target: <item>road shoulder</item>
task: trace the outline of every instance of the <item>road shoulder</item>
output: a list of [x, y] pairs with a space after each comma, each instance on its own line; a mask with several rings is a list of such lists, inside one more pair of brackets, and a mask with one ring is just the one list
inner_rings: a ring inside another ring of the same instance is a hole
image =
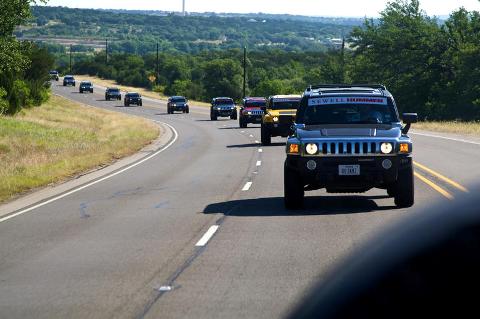
[[14, 200], [1, 205], [0, 208], [0, 222], [22, 210], [39, 205], [64, 194], [66, 194], [85, 185], [104, 178], [130, 166], [142, 161], [164, 149], [172, 143], [176, 137], [176, 133], [170, 127], [163, 123], [155, 121], [160, 129], [159, 137], [150, 144], [143, 148], [139, 152], [119, 160], [110, 165], [104, 167], [100, 167], [83, 173], [67, 181], [60, 184], [45, 187], [39, 190], [35, 190], [31, 193]]

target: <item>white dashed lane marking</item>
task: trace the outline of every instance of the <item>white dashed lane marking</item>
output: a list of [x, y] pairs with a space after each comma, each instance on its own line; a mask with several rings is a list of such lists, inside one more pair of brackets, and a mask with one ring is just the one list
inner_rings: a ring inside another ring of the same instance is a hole
[[212, 225], [208, 230], [196, 244], [195, 246], [200, 247], [201, 247], [205, 246], [215, 233], [218, 230], [219, 226], [217, 225]]
[[242, 189], [242, 191], [248, 191], [252, 185], [254, 183], [250, 182], [247, 182]]
[[257, 168], [259, 165], [260, 167], [262, 162], [261, 161], [257, 161], [256, 164]]
[[261, 153], [263, 152], [263, 149], [258, 149], [258, 152]]

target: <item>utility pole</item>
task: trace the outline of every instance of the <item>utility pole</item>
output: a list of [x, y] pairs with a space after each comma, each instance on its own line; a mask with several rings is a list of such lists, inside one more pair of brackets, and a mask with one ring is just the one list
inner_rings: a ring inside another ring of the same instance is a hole
[[343, 84], [345, 81], [345, 38], [342, 34], [342, 39], [341, 56], [341, 78]]
[[70, 44], [70, 53], [69, 51], [70, 59], [69, 68], [70, 72], [68, 73], [72, 74], [72, 44]]
[[186, 15], [185, 10], [185, 0], [183, 0], [182, 3], [182, 15], [185, 16]]
[[158, 80], [159, 76], [159, 44], [157, 41], [156, 48], [156, 83], [158, 86], [159, 82]]
[[106, 39], [105, 42], [105, 54], [106, 52], [105, 64], [108, 64], [108, 39]]
[[244, 50], [243, 67], [243, 96], [245, 99], [246, 95], [246, 66], [247, 52], [247, 48], [248, 47], [244, 46]]

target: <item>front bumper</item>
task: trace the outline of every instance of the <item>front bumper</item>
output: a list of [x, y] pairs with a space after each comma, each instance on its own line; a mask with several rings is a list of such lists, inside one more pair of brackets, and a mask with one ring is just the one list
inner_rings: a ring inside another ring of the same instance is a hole
[[[406, 169], [412, 166], [412, 158], [406, 155], [390, 156], [354, 157], [305, 157], [288, 155], [286, 161], [286, 168], [296, 171], [302, 180], [304, 185], [308, 185], [313, 189], [325, 188], [329, 191], [334, 192], [343, 192], [351, 190], [353, 192], [361, 192], [366, 191], [372, 188], [384, 188], [388, 185], [396, 182], [399, 170]], [[339, 165], [360, 165], [360, 175], [356, 176], [339, 176]], [[389, 169], [382, 168], [382, 162], [388, 158], [393, 164]], [[313, 160], [317, 164], [315, 169], [311, 170], [307, 168], [307, 162]]]
[[233, 116], [236, 112], [236, 109], [228, 109], [224, 110], [213, 110], [212, 112], [218, 117], [229, 117]]
[[125, 103], [134, 104], [138, 105], [138, 104], [142, 103], [142, 100], [140, 99], [129, 99], [131, 100], [126, 100]]
[[243, 121], [246, 123], [251, 123], [258, 124], [262, 123], [262, 115], [254, 115], [242, 114], [241, 117], [242, 121]]
[[282, 123], [278, 122], [280, 123], [263, 123], [266, 129], [267, 128], [270, 133], [270, 136], [278, 136], [287, 137], [291, 131], [292, 123]]

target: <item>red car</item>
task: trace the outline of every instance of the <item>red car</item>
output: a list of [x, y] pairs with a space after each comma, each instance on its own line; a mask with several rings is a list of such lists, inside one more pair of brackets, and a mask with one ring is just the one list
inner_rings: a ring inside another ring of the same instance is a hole
[[239, 124], [241, 128], [247, 128], [248, 123], [252, 123], [261, 124], [262, 122], [262, 118], [266, 105], [266, 99], [262, 97], [248, 97], [243, 100], [242, 106], [240, 109]]

